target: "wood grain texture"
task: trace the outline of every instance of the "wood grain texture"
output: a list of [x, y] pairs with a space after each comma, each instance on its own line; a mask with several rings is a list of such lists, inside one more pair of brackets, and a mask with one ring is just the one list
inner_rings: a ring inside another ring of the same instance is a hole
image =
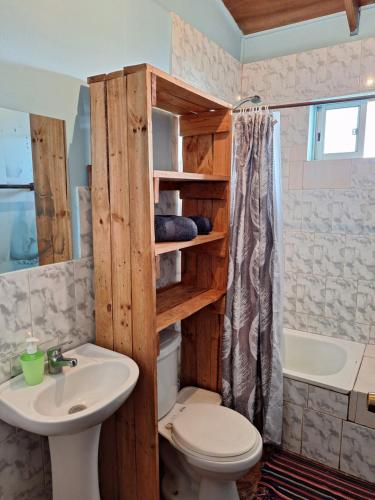
[[112, 315], [112, 288], [111, 245], [111, 220], [109, 190], [108, 167], [107, 132], [106, 99], [106, 81], [90, 84], [91, 123], [92, 171], [92, 211], [95, 281], [96, 342], [103, 347], [114, 350], [113, 320]]
[[39, 264], [43, 265], [71, 260], [72, 254], [71, 215], [67, 176], [66, 140], [65, 131], [65, 121], [57, 119], [31, 114], [30, 121], [31, 140], [33, 164], [33, 172], [35, 191], [36, 225], [37, 229]]
[[158, 332], [166, 328], [176, 322], [185, 319], [210, 304], [220, 299], [225, 294], [225, 290], [218, 290], [198, 288], [192, 286], [188, 286], [179, 284], [174, 287], [169, 288], [165, 291], [159, 292], [157, 296], [157, 330]]
[[[114, 334], [113, 327], [111, 245], [111, 228], [108, 160], [106, 97], [106, 81], [90, 84], [91, 126], [92, 166], [92, 208], [95, 286], [96, 343], [101, 346], [113, 350], [114, 348]], [[116, 415], [104, 422], [101, 433], [99, 452], [99, 469], [101, 497], [105, 500], [119, 499], [119, 492], [117, 446]]]
[[359, 19], [360, 13], [359, 6], [360, 8], [359, 0], [344, 0], [346, 14], [347, 16], [350, 33], [351, 37], [357, 34], [359, 29]]
[[213, 231], [207, 235], [199, 235], [192, 240], [188, 241], [167, 242], [155, 243], [155, 255], [159, 255], [170, 252], [199, 245], [203, 245], [215, 241], [223, 239], [226, 237], [226, 233], [222, 232], [217, 232]]
[[[345, 11], [344, 0], [326, 0], [322, 1], [310, 0], [289, 0], [286, 2], [283, 0], [223, 0], [225, 5], [231, 13], [240, 28], [245, 35], [248, 34], [292, 24], [340, 12]], [[359, 5], [361, 6], [374, 3], [374, 0], [360, 0]]]
[[123, 68], [122, 73], [117, 71], [106, 75], [105, 74], [97, 75], [88, 78], [88, 83], [94, 83], [100, 81], [107, 81], [113, 78], [118, 78], [121, 74], [126, 75], [135, 74], [142, 71], [152, 75], [154, 82], [151, 90], [153, 98], [152, 106], [180, 115], [184, 115], [199, 112], [206, 112], [213, 110], [231, 109], [232, 105], [221, 99], [212, 96], [163, 71], [148, 64], [140, 64]]
[[137, 493], [138, 500], [156, 500], [159, 496], [159, 468], [157, 414], [157, 378], [156, 365], [158, 346], [156, 335], [156, 317], [155, 266], [153, 184], [151, 97], [151, 74], [145, 70], [127, 75], [128, 127], [128, 161], [131, 168], [129, 180], [131, 257], [132, 305], [133, 357], [140, 370], [140, 377], [133, 394], [136, 419], [135, 427]]
[[[175, 188], [180, 191], [180, 199], [226, 199], [227, 196], [228, 184], [227, 182], [208, 182], [190, 182], [180, 183], [180, 186], [176, 185]], [[165, 184], [161, 187], [164, 188]]]
[[100, 435], [98, 464], [99, 468], [99, 481], [101, 500], [116, 500], [120, 499], [119, 492], [118, 469], [117, 442], [117, 430], [116, 425], [117, 419], [116, 415], [113, 415], [103, 422]]
[[227, 110], [219, 110], [221, 111], [199, 113], [198, 115], [188, 115], [180, 117], [180, 136], [189, 136], [206, 134], [210, 134], [218, 132], [229, 132], [231, 129], [231, 116], [227, 112]]
[[185, 182], [194, 181], [221, 182], [229, 180], [229, 176], [225, 175], [213, 175], [208, 173], [194, 172], [178, 172], [172, 171], [154, 170], [153, 173], [154, 178], [158, 178], [161, 180], [166, 181]]
[[[157, 500], [159, 496], [159, 471], [157, 409], [157, 360], [159, 341], [157, 332], [182, 319], [183, 324], [182, 379], [184, 384], [190, 383], [216, 390], [220, 387], [220, 344], [226, 281], [224, 273], [227, 256], [227, 240], [228, 222], [225, 215], [229, 209], [230, 153], [230, 132], [219, 125], [200, 123], [195, 135], [183, 137], [184, 172], [153, 171], [152, 150], [152, 104], [164, 102], [172, 110], [202, 109], [205, 114], [213, 105], [228, 111], [221, 118], [227, 130], [231, 111], [217, 100], [147, 65], [140, 65], [91, 79], [90, 89], [92, 112], [94, 246], [98, 344], [131, 355], [140, 368], [140, 377], [132, 396], [114, 417], [105, 423], [101, 449], [102, 496], [104, 500]], [[214, 223], [213, 234], [196, 238], [195, 242], [154, 244], [154, 202], [162, 188], [179, 190], [187, 197], [183, 201], [183, 213], [194, 215], [208, 215]], [[155, 291], [156, 264], [155, 256], [180, 248], [183, 253], [182, 283]], [[172, 165], [178, 167], [177, 150], [180, 118], [175, 117]], [[187, 244], [197, 252], [190, 253], [182, 248]]]
[[107, 82], [108, 143], [110, 201], [111, 221], [112, 286], [113, 290], [113, 315], [114, 349], [118, 352], [132, 356], [133, 352], [132, 339], [131, 288], [131, 259], [130, 226], [129, 178], [128, 147], [127, 137], [128, 133], [127, 114], [127, 93], [126, 78], [122, 77]]
[[[131, 254], [129, 184], [127, 102], [127, 82], [125, 76], [107, 81], [108, 162], [109, 187], [110, 199], [112, 290], [113, 320], [113, 342], [114, 350], [123, 354], [133, 357], [132, 319]], [[135, 428], [134, 406], [133, 397], [130, 397], [116, 414], [116, 432], [117, 464], [116, 462], [118, 489], [121, 497], [125, 495], [136, 498], [136, 464], [134, 432]]]
[[[181, 365], [183, 384], [188, 383], [216, 391], [221, 388], [221, 340], [223, 329], [224, 297], [218, 307], [214, 307], [216, 300], [182, 322], [182, 331], [183, 335]], [[193, 247], [183, 250], [182, 266], [182, 286], [195, 286], [199, 289], [218, 290], [226, 290], [227, 280], [228, 254], [228, 238], [199, 247]], [[231, 158], [231, 130], [209, 134], [201, 134], [193, 136], [184, 136], [183, 141], [183, 155], [184, 167], [190, 172], [198, 172], [211, 175], [222, 175], [230, 178]], [[229, 205], [230, 201], [229, 182], [225, 182], [219, 197], [209, 195], [210, 191], [207, 190], [207, 197], [201, 199], [189, 197], [187, 183], [183, 199], [183, 215], [203, 215], [211, 219], [214, 231], [227, 232], [229, 227]], [[230, 111], [225, 120], [231, 120]], [[192, 364], [191, 355], [197, 360]], [[190, 353], [185, 356], [184, 351]]]

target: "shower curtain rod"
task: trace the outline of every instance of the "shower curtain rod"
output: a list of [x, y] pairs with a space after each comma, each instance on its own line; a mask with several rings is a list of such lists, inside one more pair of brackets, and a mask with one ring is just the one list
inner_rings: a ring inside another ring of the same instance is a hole
[[340, 98], [324, 99], [320, 100], [299, 102], [267, 106], [262, 104], [250, 106], [247, 108], [238, 109], [239, 107], [248, 102], [251, 103], [254, 96], [250, 96], [242, 101], [241, 103], [234, 108], [233, 112], [237, 113], [242, 111], [244, 109], [251, 109], [255, 107], [266, 107], [271, 110], [275, 110], [291, 108], [303, 107], [324, 104], [339, 103], [343, 102], [356, 101], [366, 100], [375, 98], [375, 94], [369, 94], [353, 97]]

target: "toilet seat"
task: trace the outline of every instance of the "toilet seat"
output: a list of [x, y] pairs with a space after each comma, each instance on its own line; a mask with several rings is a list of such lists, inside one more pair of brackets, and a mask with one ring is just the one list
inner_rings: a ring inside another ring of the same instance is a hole
[[175, 446], [183, 452], [198, 458], [214, 462], [234, 462], [245, 459], [259, 443], [259, 433], [247, 419], [240, 414], [230, 409], [220, 406], [201, 403], [186, 406], [173, 421], [171, 431], [171, 436]]

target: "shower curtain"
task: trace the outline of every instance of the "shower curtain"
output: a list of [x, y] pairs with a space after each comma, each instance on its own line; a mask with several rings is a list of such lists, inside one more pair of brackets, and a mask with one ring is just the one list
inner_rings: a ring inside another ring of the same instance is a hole
[[229, 270], [226, 312], [224, 322], [224, 333], [222, 355], [223, 367], [223, 394], [224, 404], [235, 409], [254, 423], [263, 436], [264, 443], [280, 444], [282, 428], [282, 379], [281, 345], [282, 331], [281, 282], [282, 271], [281, 266], [281, 212], [280, 201], [281, 193], [280, 170], [274, 150], [277, 143], [274, 139], [276, 120], [267, 109], [248, 112], [240, 112], [235, 119], [233, 159], [231, 231]]

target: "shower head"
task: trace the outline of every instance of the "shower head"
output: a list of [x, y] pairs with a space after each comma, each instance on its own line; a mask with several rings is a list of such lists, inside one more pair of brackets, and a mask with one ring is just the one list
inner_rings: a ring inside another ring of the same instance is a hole
[[261, 97], [259, 95], [255, 95], [249, 98], [250, 102], [252, 102], [254, 104], [260, 104], [262, 101]]
[[250, 103], [254, 105], [258, 105], [261, 104], [262, 100], [260, 96], [258, 95], [252, 95], [254, 96], [250, 96], [243, 99], [234, 107], [234, 110], [236, 110], [242, 106], [247, 103]]

